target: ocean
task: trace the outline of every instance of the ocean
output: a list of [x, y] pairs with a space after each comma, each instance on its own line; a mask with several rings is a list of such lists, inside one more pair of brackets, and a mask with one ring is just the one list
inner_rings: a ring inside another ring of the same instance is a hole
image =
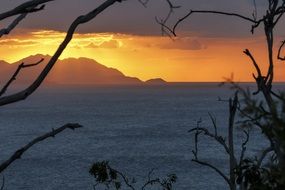
[[[227, 132], [228, 112], [228, 102], [218, 101], [219, 98], [228, 99], [234, 92], [227, 87], [220, 87], [215, 83], [177, 83], [165, 85], [120, 86], [66, 86], [42, 87], [26, 100], [0, 108], [0, 160], [4, 161], [16, 150], [36, 137], [50, 131], [67, 123], [79, 123], [85, 127], [74, 131], [69, 130], [65, 131], [54, 138], [48, 139], [34, 146], [23, 155], [21, 159], [13, 163], [0, 177], [5, 176], [5, 190], [32, 190], [92, 190], [95, 183], [94, 179], [88, 172], [93, 162], [108, 160], [112, 167], [123, 172], [126, 176], [135, 177], [138, 188], [147, 178], [148, 172], [154, 168], [154, 177], [162, 177], [173, 173], [177, 174], [178, 179], [173, 188], [186, 190], [194, 189], [226, 189], [227, 185], [220, 176], [210, 169], [191, 162], [194, 136], [187, 131], [196, 126], [198, 120], [202, 120], [201, 125], [212, 130], [209, 113], [216, 117], [219, 132], [225, 136]], [[228, 173], [227, 166], [228, 157], [223, 150], [216, 142], [204, 137], [199, 145], [199, 155], [201, 160], [209, 161], [226, 173]], [[248, 155], [260, 153], [261, 148], [267, 146], [258, 130], [252, 130], [248, 151]], [[236, 127], [235, 134], [235, 141], [237, 153], [240, 149], [240, 143], [244, 138], [240, 129]]]

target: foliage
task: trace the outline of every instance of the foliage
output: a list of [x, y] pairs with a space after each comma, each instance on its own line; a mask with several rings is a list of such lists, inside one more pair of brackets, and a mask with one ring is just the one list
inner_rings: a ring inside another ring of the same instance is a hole
[[[263, 73], [260, 68], [260, 65], [252, 54], [248, 49], [244, 49], [244, 54], [250, 59], [256, 71], [253, 77], [257, 86], [257, 91], [252, 93], [247, 89], [242, 88], [231, 80], [228, 80], [236, 92], [234, 97], [228, 100], [229, 104], [228, 133], [227, 137], [223, 137], [217, 133], [217, 126], [214, 117], [210, 115], [214, 128], [213, 132], [204, 127], [201, 127], [199, 123], [195, 128], [189, 131], [195, 134], [193, 155], [194, 155], [193, 161], [201, 165], [211, 168], [225, 180], [231, 190], [240, 189], [285, 189], [285, 99], [284, 92], [275, 92], [273, 88], [275, 59], [285, 62], [285, 56], [281, 56], [285, 43], [285, 39], [276, 51], [274, 48], [275, 29], [285, 12], [285, 0], [267, 0], [267, 5], [266, 10], [261, 17], [257, 17], [257, 8], [255, 0], [253, 0], [254, 11], [251, 17], [236, 13], [212, 10], [191, 10], [183, 17], [176, 22], [173, 27], [168, 27], [166, 23], [170, 17], [168, 17], [158, 22], [166, 33], [170, 35], [176, 36], [176, 29], [183, 21], [189, 18], [194, 14], [212, 14], [235, 17], [245, 21], [251, 23], [251, 33], [254, 34], [255, 29], [263, 25], [263, 29], [266, 42], [268, 58], [267, 72]], [[211, 163], [203, 161], [198, 155], [199, 149], [198, 144], [200, 135], [207, 136], [221, 145], [229, 156], [229, 176], [216, 167]], [[258, 128], [264, 136], [264, 141], [268, 141], [269, 147], [263, 150], [261, 155], [252, 155], [245, 158], [245, 153], [247, 149], [247, 144], [250, 138], [248, 128]], [[246, 138], [241, 145], [241, 154], [238, 156], [235, 151], [236, 146], [234, 144], [233, 127], [240, 127], [244, 132]], [[236, 121], [236, 113], [238, 113], [242, 120]]]
[[264, 108], [262, 100], [253, 99], [249, 96], [248, 92], [242, 91], [244, 99], [243, 102], [243, 106], [240, 110], [240, 114], [243, 119], [241, 122], [241, 127], [250, 127], [255, 126], [259, 128], [270, 145], [267, 149], [265, 149], [260, 157], [246, 158], [242, 160], [240, 164], [235, 170], [237, 177], [236, 181], [238, 185], [243, 186], [244, 189], [285, 189], [285, 178], [284, 155], [285, 145], [284, 147], [285, 139], [285, 111], [284, 106], [285, 100], [283, 94], [274, 99], [274, 108], [272, 111], [268, 111], [268, 106]]
[[[96, 184], [93, 186], [95, 190], [97, 186], [102, 186], [107, 188], [105, 189], [117, 189], [115, 190], [126, 189], [123, 187], [134, 190], [137, 189], [135, 186], [137, 182], [135, 178], [130, 178], [121, 172], [115, 169], [114, 169], [110, 166], [108, 161], [103, 161], [101, 162], [95, 162], [91, 167], [89, 171], [90, 175], [91, 175], [95, 178]], [[153, 178], [152, 175], [154, 171], [154, 169], [153, 169], [149, 172], [147, 181], [143, 183], [139, 189], [143, 190], [149, 187], [154, 187], [154, 186], [163, 190], [172, 190], [174, 184], [177, 180], [177, 176], [175, 174], [171, 174], [167, 175], [167, 177], [163, 179], [157, 178]]]

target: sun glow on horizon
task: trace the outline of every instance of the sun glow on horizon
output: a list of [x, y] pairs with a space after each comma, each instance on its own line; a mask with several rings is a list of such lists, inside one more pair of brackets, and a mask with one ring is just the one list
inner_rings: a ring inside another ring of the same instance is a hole
[[[72, 57], [76, 58], [83, 57], [94, 59], [104, 65], [118, 69], [128, 76], [137, 77], [143, 80], [160, 77], [168, 81], [177, 82], [197, 82], [222, 81], [224, 77], [230, 76], [233, 72], [237, 81], [252, 81], [251, 73], [255, 71], [250, 61], [242, 52], [246, 48], [250, 48], [259, 61], [263, 62], [263, 69], [266, 69], [266, 48], [263, 43], [263, 39], [258, 38], [242, 39], [202, 38], [185, 36], [172, 40], [167, 37], [157, 36], [140, 36], [124, 34], [106, 33], [92, 33], [82, 34], [76, 33], [71, 42], [61, 56], [60, 59]], [[11, 63], [34, 54], [47, 54], [52, 55], [67, 33], [50, 30], [39, 30], [20, 33], [12, 34], [0, 40], [0, 48], [2, 55], [1, 59]], [[284, 68], [283, 64], [277, 63], [278, 70], [276, 71], [277, 81], [284, 81], [284, 77], [281, 73]]]

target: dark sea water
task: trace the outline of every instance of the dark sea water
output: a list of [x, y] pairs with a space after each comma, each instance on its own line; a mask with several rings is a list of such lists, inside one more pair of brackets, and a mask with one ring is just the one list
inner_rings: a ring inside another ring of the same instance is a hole
[[[74, 131], [66, 131], [33, 147], [23, 155], [21, 159], [15, 162], [4, 172], [5, 180], [5, 190], [21, 189], [26, 190], [92, 190], [95, 182], [88, 172], [92, 163], [97, 161], [108, 160], [113, 167], [124, 172], [126, 175], [135, 177], [138, 183], [145, 180], [149, 171], [156, 167], [154, 176], [164, 176], [170, 173], [174, 173], [179, 177], [174, 189], [227, 189], [226, 185], [222, 178], [209, 169], [191, 162], [193, 145], [193, 135], [189, 134], [188, 130], [196, 126], [196, 122], [201, 118], [203, 120], [202, 126], [211, 128], [208, 112], [212, 113], [216, 117], [220, 133], [226, 134], [228, 106], [226, 102], [217, 101], [219, 97], [226, 99], [234, 93], [226, 87], [219, 87], [215, 84], [194, 84], [177, 84], [158, 86], [75, 87], [60, 86], [56, 87], [41, 87], [34, 95], [22, 102], [0, 108], [0, 160], [5, 160], [17, 149], [34, 138], [66, 123], [76, 122], [81, 124], [85, 127]], [[227, 158], [220, 146], [204, 137], [200, 144], [200, 158], [214, 164], [227, 173]], [[250, 143], [249, 153], [258, 153], [265, 144], [258, 131], [252, 131], [252, 137]], [[241, 131], [237, 129], [235, 134], [237, 153], [240, 148], [239, 143], [243, 138]]]

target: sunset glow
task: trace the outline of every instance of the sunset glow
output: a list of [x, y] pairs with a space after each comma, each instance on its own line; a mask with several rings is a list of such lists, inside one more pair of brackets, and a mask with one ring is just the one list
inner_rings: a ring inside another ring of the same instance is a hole
[[[228, 77], [233, 74], [236, 81], [252, 81], [251, 72], [254, 71], [250, 61], [242, 52], [246, 48], [251, 49], [253, 53], [262, 63], [265, 69], [267, 58], [264, 43], [264, 39], [258, 38], [239, 39], [227, 38], [206, 38], [191, 36], [186, 36], [175, 39], [159, 36], [144, 36], [124, 34], [108, 33], [92, 33], [80, 34], [76, 33], [72, 41], [62, 55], [61, 59], [72, 57], [86, 57], [94, 59], [104, 65], [118, 69], [126, 75], [140, 78], [142, 80], [159, 77], [172, 82], [222, 81], [224, 77]], [[8, 36], [0, 40], [0, 51], [3, 53], [1, 59], [12, 63], [30, 55], [39, 54], [47, 54], [52, 55], [65, 36], [65, 33], [51, 30], [41, 30], [33, 31], [22, 31]], [[282, 81], [285, 79], [282, 75], [282, 68], [276, 71], [276, 81]], [[282, 64], [277, 62], [277, 68], [284, 67]]]

